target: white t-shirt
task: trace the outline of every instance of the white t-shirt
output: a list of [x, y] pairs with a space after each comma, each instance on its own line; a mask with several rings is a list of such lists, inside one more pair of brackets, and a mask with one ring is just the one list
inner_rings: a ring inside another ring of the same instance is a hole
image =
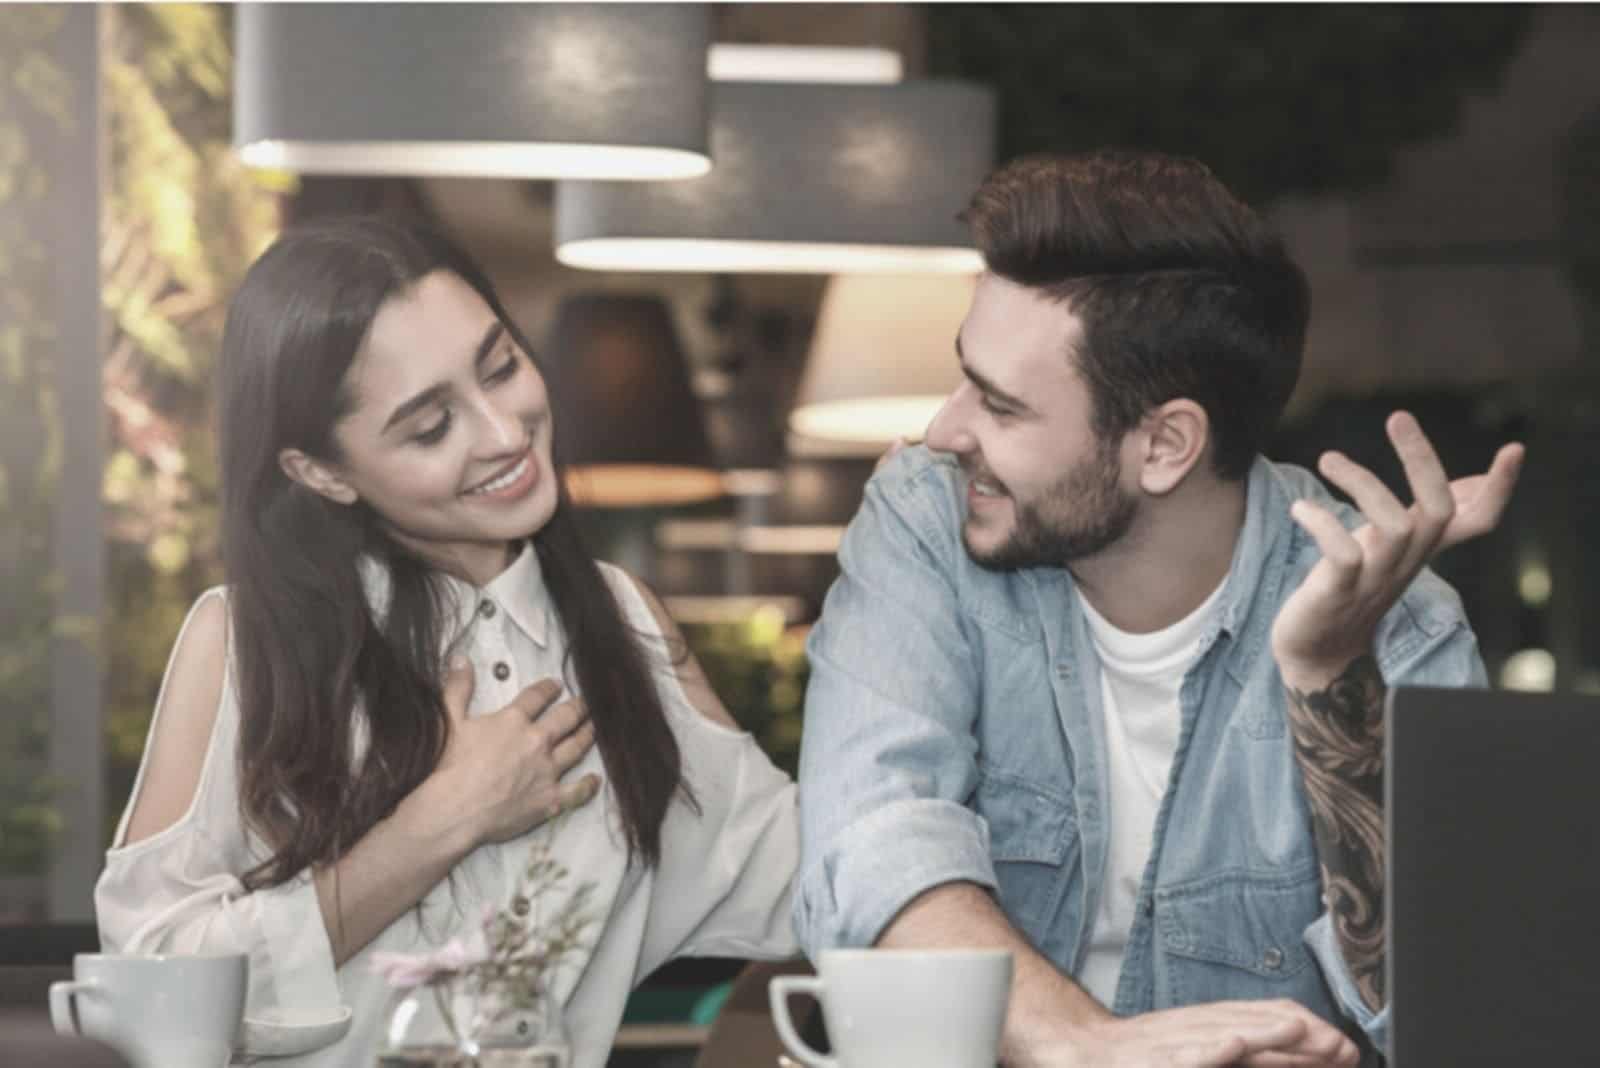
[[1162, 630], [1136, 635], [1116, 628], [1079, 597], [1101, 667], [1109, 791], [1109, 844], [1106, 875], [1083, 967], [1077, 979], [1081, 986], [1105, 1006], [1113, 1005], [1128, 937], [1134, 920], [1138, 894], [1151, 849], [1154, 825], [1167, 785], [1182, 726], [1179, 695], [1184, 676], [1196, 657], [1201, 636], [1222, 592], [1221, 584], [1192, 614]]
[[[242, 1054], [282, 1056], [268, 1063], [286, 1068], [371, 1065], [392, 994], [370, 965], [375, 951], [414, 953], [436, 949], [477, 921], [485, 905], [508, 901], [534, 836], [553, 833], [552, 854], [575, 875], [566, 890], [593, 881], [592, 913], [601, 920], [588, 939], [589, 951], [558, 972], [554, 985], [572, 1044], [572, 1068], [603, 1068], [631, 989], [657, 967], [676, 956], [790, 957], [799, 952], [790, 924], [790, 885], [799, 855], [795, 787], [748, 735], [707, 718], [692, 706], [672, 670], [653, 614], [625, 573], [602, 566], [629, 626], [645, 635], [666, 716], [680, 745], [683, 772], [700, 810], [675, 799], [661, 828], [661, 865], [651, 870], [627, 861], [614, 794], [609, 786], [554, 827], [474, 850], [434, 890], [337, 969], [309, 874], [274, 887], [248, 892], [238, 877], [263, 857], [262, 844], [240, 822], [236, 757], [239, 721], [231, 648], [215, 724], [196, 795], [185, 817], [152, 837], [126, 845], [127, 813], [121, 821], [95, 892], [97, 919], [105, 950], [129, 953], [247, 953], [249, 980]], [[533, 551], [529, 549], [481, 591], [450, 579], [458, 632], [476, 674], [470, 716], [494, 711], [539, 678], [560, 676], [567, 643]], [[387, 574], [372, 566], [364, 571], [368, 597], [380, 612], [387, 608]], [[605, 771], [597, 747], [569, 775]], [[126, 810], [131, 814], [144, 774], [142, 767]]]

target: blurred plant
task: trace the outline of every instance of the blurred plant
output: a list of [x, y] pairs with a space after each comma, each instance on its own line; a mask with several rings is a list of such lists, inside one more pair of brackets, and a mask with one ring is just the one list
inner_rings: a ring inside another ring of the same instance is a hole
[[62, 817], [52, 803], [61, 785], [41, 770], [46, 767], [48, 759], [48, 734], [45, 715], [0, 719], [0, 875], [39, 874], [45, 871], [53, 842], [63, 829]]
[[744, 621], [681, 625], [685, 637], [712, 687], [739, 725], [753, 734], [776, 765], [793, 775], [797, 772], [805, 689], [810, 670], [804, 652], [806, 628], [785, 626], [784, 614], [776, 608], [759, 609]]
[[61, 12], [45, 5], [0, 8], [0, 875], [42, 874], [61, 820], [49, 803], [57, 786], [47, 776], [52, 642], [56, 629], [58, 579], [52, 545], [55, 497], [62, 443], [55, 373], [58, 357], [56, 310], [48, 236], [52, 141], [75, 130], [73, 87], [52, 51], [52, 39], [63, 23]]
[[107, 687], [111, 804], [120, 807], [131, 784], [172, 642], [194, 597], [220, 579], [215, 441], [210, 427], [211, 369], [220, 346], [227, 297], [278, 228], [278, 196], [291, 187], [286, 177], [244, 168], [231, 151], [231, 11], [214, 3], [104, 6], [101, 87], [108, 147], [102, 253], [102, 294], [112, 327], [102, 376], [111, 437], [104, 477], [109, 561]]
[[936, 75], [968, 77], [994, 85], [1000, 97], [1000, 159], [1031, 152], [1116, 146], [1182, 153], [1202, 159], [1245, 199], [1260, 203], [1284, 194], [1356, 189], [1384, 179], [1399, 148], [1452, 130], [1467, 93], [1495, 85], [1537, 10], [1523, 5], [1232, 5], [929, 4], [928, 13], [930, 68]]

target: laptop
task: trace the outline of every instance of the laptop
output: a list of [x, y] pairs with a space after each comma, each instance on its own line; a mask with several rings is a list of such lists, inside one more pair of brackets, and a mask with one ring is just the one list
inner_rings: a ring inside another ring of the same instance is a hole
[[1600, 699], [1585, 696], [1399, 687], [1388, 696], [1386, 745], [1387, 905], [1387, 989], [1392, 1000], [1392, 1068], [1444, 1068], [1600, 1065], [1600, 708]]

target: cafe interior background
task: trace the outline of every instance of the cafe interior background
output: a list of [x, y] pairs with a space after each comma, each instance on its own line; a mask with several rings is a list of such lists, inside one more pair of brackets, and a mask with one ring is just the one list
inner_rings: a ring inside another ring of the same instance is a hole
[[[1453, 472], [1482, 469], [1501, 440], [1526, 440], [1530, 462], [1500, 530], [1444, 556], [1436, 567], [1462, 592], [1496, 686], [1600, 692], [1600, 629], [1583, 607], [1600, 603], [1600, 471], [1600, 39], [1600, 10], [1585, 7], [737, 4], [599, 8], [528, 5], [399, 13], [377, 5], [305, 15], [204, 4], [0, 5], [0, 947], [28, 932], [85, 931], [102, 851], [130, 788], [171, 641], [192, 598], [220, 579], [209, 381], [227, 298], [251, 259], [287, 222], [341, 210], [430, 220], [479, 256], [567, 398], [558, 421], [586, 524], [602, 555], [633, 568], [663, 593], [731, 711], [792, 769], [802, 724], [805, 634], [836, 571], [833, 553], [876, 457], [895, 433], [916, 432], [957, 376], [952, 343], [977, 263], [953, 214], [993, 163], [1027, 151], [1121, 145], [1188, 153], [1204, 160], [1279, 226], [1312, 280], [1315, 301], [1304, 372], [1272, 454], [1309, 465], [1321, 448], [1340, 447], [1398, 484], [1381, 423], [1399, 405], [1416, 411]], [[404, 86], [383, 79], [422, 79], [433, 107], [497, 146], [455, 151], [414, 145]], [[567, 157], [538, 147], [544, 140], [603, 142], [609, 133], [655, 151]], [[480, 63], [472, 41], [528, 40], [516, 63]], [[643, 82], [651, 107], [615, 107]], [[342, 108], [357, 75], [369, 97]], [[592, 181], [597, 165], [633, 180]]]

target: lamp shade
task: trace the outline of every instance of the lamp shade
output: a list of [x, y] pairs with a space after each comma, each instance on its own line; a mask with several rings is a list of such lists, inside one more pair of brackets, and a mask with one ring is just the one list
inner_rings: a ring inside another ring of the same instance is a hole
[[706, 58], [710, 26], [708, 8], [701, 4], [251, 3], [236, 13], [234, 143], [247, 163], [309, 173], [523, 177], [586, 176], [621, 180], [693, 176], [709, 170]]
[[573, 267], [622, 270], [831, 273], [850, 271], [978, 271], [982, 264], [957, 216], [993, 164], [995, 99], [989, 90], [969, 83], [928, 81], [877, 85], [719, 82], [712, 85], [711, 154], [716, 166], [705, 177], [670, 183], [560, 182], [555, 195], [556, 259]]
[[571, 296], [560, 305], [541, 358], [551, 391], [558, 459], [567, 466], [569, 488], [577, 504], [603, 508], [682, 504], [719, 497], [723, 489], [667, 305], [654, 296], [600, 293]]
[[789, 419], [790, 451], [797, 455], [877, 455], [897, 437], [919, 438], [946, 397], [962, 381], [954, 343], [976, 287], [974, 275], [844, 275], [831, 279], [825, 291], [806, 366]]

